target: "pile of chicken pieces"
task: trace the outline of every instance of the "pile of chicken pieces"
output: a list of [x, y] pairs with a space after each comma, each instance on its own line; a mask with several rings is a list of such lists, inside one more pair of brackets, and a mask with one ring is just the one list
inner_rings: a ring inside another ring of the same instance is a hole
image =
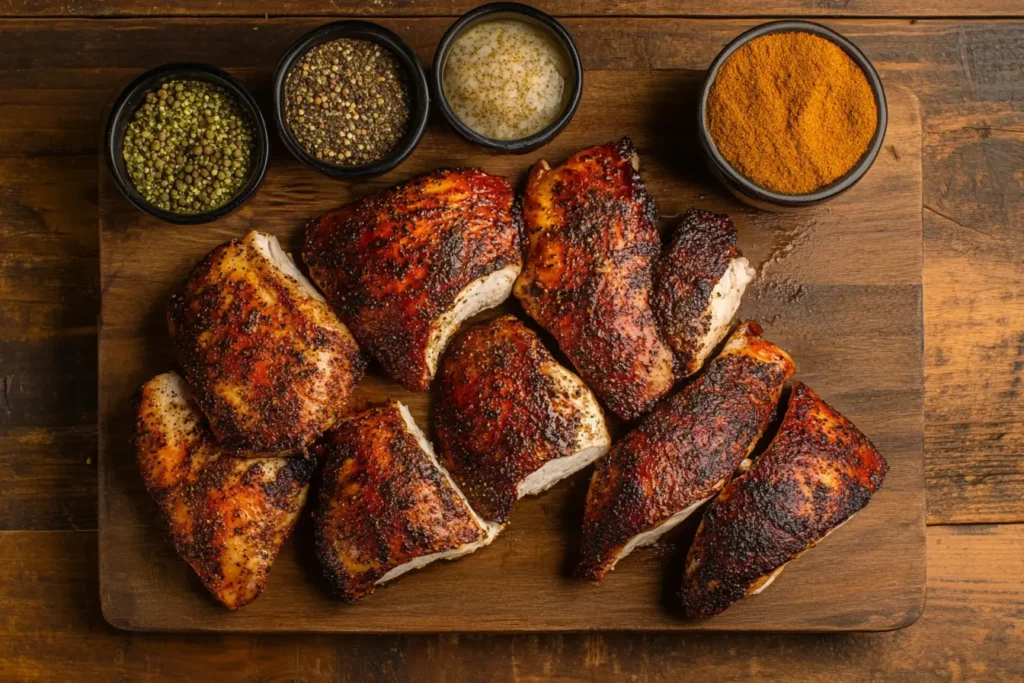
[[[308, 225], [302, 252], [312, 283], [272, 236], [256, 232], [217, 247], [196, 267], [168, 306], [168, 323], [182, 371], [159, 375], [140, 388], [136, 420], [136, 451], [145, 486], [160, 508], [175, 549], [219, 601], [233, 610], [259, 597], [275, 557], [301, 514], [312, 479], [320, 473], [312, 514], [317, 555], [331, 587], [342, 600], [355, 601], [409, 570], [471, 553], [491, 542], [507, 523], [517, 499], [539, 493], [596, 461], [585, 506], [578, 577], [597, 582], [633, 549], [650, 543], [700, 509], [703, 516], [687, 556], [679, 595], [686, 616], [704, 619], [767, 587], [787, 564], [855, 514], [881, 485], [888, 466], [866, 436], [803, 383], [794, 382], [776, 436], [756, 458], [753, 450], [781, 410], [780, 399], [796, 367], [785, 351], [763, 339], [757, 322], [731, 323], [754, 272], [736, 246], [737, 232], [727, 216], [688, 210], [664, 248], [630, 139], [578, 151], [555, 169], [542, 160], [533, 166], [520, 200], [505, 179], [474, 169], [438, 170], [326, 214]], [[436, 388], [433, 445], [402, 403], [393, 401], [351, 413], [350, 400], [366, 369], [365, 354], [412, 392]], [[561, 365], [536, 331], [512, 314], [456, 332], [469, 317], [503, 303], [513, 292], [527, 315], [552, 337], [572, 368]], [[613, 446], [602, 406], [634, 424], [631, 432]]]

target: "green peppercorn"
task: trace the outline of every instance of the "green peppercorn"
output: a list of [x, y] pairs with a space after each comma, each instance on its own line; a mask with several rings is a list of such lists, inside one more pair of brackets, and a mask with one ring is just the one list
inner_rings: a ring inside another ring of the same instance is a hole
[[[148, 202], [167, 211], [183, 214], [205, 213], [230, 200], [243, 186], [251, 168], [253, 148], [252, 123], [237, 101], [221, 87], [202, 81], [182, 80], [167, 83], [147, 94], [143, 103], [134, 113], [126, 132], [122, 151], [132, 183]], [[213, 182], [218, 183], [219, 192], [213, 192]]]

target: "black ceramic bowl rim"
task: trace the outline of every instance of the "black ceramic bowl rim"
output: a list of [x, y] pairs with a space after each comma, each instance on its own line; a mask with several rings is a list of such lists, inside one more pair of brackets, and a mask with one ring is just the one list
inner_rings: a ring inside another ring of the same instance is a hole
[[[430, 96], [424, 68], [408, 43], [387, 28], [371, 22], [359, 20], [342, 20], [323, 25], [299, 38], [285, 53], [277, 67], [273, 82], [275, 119], [279, 134], [284, 144], [295, 157], [308, 166], [328, 176], [339, 179], [367, 178], [388, 172], [404, 161], [419, 144], [425, 131], [428, 119]], [[285, 119], [284, 94], [288, 74], [299, 59], [315, 46], [333, 40], [343, 38], [365, 40], [381, 45], [390, 51], [404, 67], [411, 87], [410, 117], [407, 129], [403, 137], [387, 155], [370, 163], [346, 166], [324, 162], [305, 150], [293, 134]]]
[[[744, 194], [761, 201], [785, 207], [799, 207], [819, 203], [837, 196], [857, 183], [873, 164], [881, 148], [887, 126], [887, 104], [880, 77], [868, 58], [850, 41], [831, 29], [820, 24], [804, 21], [777, 21], [763, 24], [744, 32], [724, 47], [711, 64], [708, 70], [700, 92], [698, 109], [700, 140], [705, 153], [711, 158], [719, 171]], [[874, 95], [878, 114], [876, 131], [860, 160], [845, 174], [831, 183], [811, 193], [795, 195], [779, 193], [757, 185], [729, 164], [716, 147], [707, 128], [706, 113], [708, 97], [720, 67], [735, 51], [751, 40], [768, 34], [785, 32], [806, 32], [826, 38], [844, 50], [864, 73]]]
[[[578, 108], [582, 94], [584, 73], [578, 49], [568, 31], [552, 16], [528, 5], [512, 2], [497, 2], [480, 6], [464, 14], [449, 27], [436, 48], [431, 75], [431, 82], [439, 108], [447, 121], [458, 133], [470, 141], [489, 148], [509, 152], [527, 151], [550, 141], [569, 123]], [[574, 83], [567, 99], [567, 103], [559, 117], [545, 128], [525, 138], [510, 140], [497, 139], [482, 135], [469, 127], [459, 119], [450, 106], [444, 92], [443, 81], [443, 72], [448, 53], [455, 40], [465, 29], [489, 14], [508, 13], [521, 14], [534, 20], [549, 29], [566, 51], [574, 77]]]
[[[118, 189], [135, 207], [149, 215], [169, 223], [180, 225], [197, 225], [215, 220], [235, 210], [253, 194], [264, 179], [269, 156], [269, 141], [266, 123], [254, 98], [242, 84], [226, 72], [212, 65], [197, 63], [175, 63], [157, 67], [138, 76], [123, 90], [114, 104], [108, 117], [105, 133], [105, 152], [108, 166]], [[198, 214], [177, 214], [157, 207], [147, 201], [135, 188], [125, 166], [123, 155], [124, 134], [131, 117], [142, 102], [145, 93], [158, 88], [162, 83], [176, 78], [191, 78], [216, 84], [224, 88], [235, 97], [250, 118], [254, 128], [253, 161], [248, 182], [228, 202], [210, 211]]]

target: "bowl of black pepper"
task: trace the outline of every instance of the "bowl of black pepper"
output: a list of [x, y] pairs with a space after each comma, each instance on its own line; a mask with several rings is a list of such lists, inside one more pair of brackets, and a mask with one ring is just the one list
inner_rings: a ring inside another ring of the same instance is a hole
[[123, 90], [112, 109], [106, 125], [105, 155], [116, 186], [134, 206], [154, 217], [173, 224], [194, 225], [212, 221], [234, 211], [256, 191], [265, 176], [269, 144], [267, 126], [253, 97], [237, 80], [222, 70], [205, 64], [182, 63], [158, 67], [139, 76]]
[[303, 36], [287, 51], [277, 67], [274, 79], [275, 119], [282, 141], [295, 157], [315, 170], [337, 179], [354, 179], [372, 177], [392, 170], [408, 157], [419, 143], [426, 128], [429, 106], [427, 79], [421, 63], [407, 43], [388, 29], [367, 21], [347, 20], [327, 24]]

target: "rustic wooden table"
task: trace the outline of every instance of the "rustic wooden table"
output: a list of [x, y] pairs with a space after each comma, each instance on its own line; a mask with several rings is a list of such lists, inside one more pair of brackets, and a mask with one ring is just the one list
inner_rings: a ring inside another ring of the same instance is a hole
[[[909, 85], [920, 98], [923, 117], [924, 226], [925, 434], [928, 494], [928, 589], [926, 611], [916, 624], [897, 632], [835, 636], [765, 635], [669, 635], [417, 636], [385, 637], [152, 635], [118, 632], [104, 623], [98, 606], [96, 542], [96, 321], [100, 294], [97, 275], [97, 135], [100, 110], [116, 89], [147, 66], [184, 59], [209, 28], [241, 14], [274, 22], [277, 14], [455, 16], [477, 3], [470, 1], [375, 0], [363, 4], [348, 0], [158, 3], [148, 0], [0, 1], [0, 679], [7, 680], [268, 680], [653, 680], [769, 678], [961, 680], [1019, 680], [1024, 674], [1024, 493], [1024, 24], [1024, 3], [1001, 0], [845, 0], [784, 0], [772, 4], [772, 16], [816, 16], [854, 39], [877, 64], [886, 83]], [[744, 0], [544, 0], [535, 4], [561, 17], [605, 16], [611, 54], [601, 61], [640, 69], [652, 54], [711, 57], [728, 37], [761, 20], [762, 5]], [[706, 29], [711, 39], [685, 45], [666, 38], [656, 17], [685, 14], [697, 34]], [[650, 29], [624, 49], [613, 40], [621, 20]], [[224, 45], [225, 54], [246, 46]]]

